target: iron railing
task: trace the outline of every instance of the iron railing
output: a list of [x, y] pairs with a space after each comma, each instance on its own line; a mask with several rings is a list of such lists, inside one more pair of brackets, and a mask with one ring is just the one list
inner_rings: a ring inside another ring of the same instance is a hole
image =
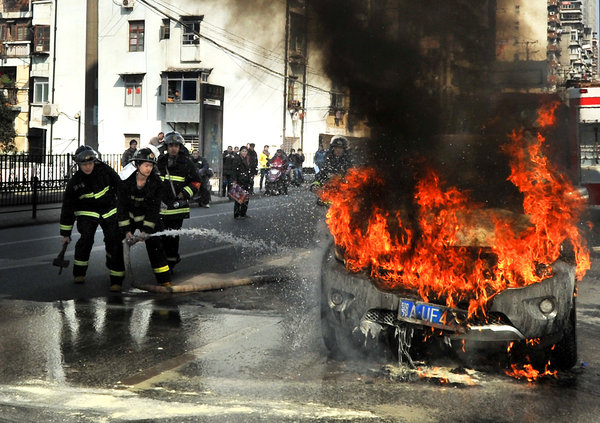
[[[68, 180], [77, 169], [71, 154], [55, 155], [6, 154], [0, 156], [0, 206], [9, 210], [0, 210], [0, 213], [13, 211], [20, 207], [24, 209], [28, 206], [32, 207], [34, 217], [36, 207], [41, 204], [60, 203]], [[121, 154], [104, 154], [101, 160], [113, 167], [117, 172], [121, 170], [120, 160]]]

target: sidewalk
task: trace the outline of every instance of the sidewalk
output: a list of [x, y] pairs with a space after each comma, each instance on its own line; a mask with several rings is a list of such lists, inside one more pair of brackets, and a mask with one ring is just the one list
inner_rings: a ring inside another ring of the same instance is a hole
[[[53, 223], [58, 223], [60, 218], [61, 203], [52, 203], [50, 204], [43, 204], [38, 206], [35, 219], [33, 219], [31, 205], [27, 205], [7, 207], [0, 209], [0, 229], [23, 226]], [[227, 197], [223, 197], [213, 194], [211, 197], [211, 204], [215, 204], [224, 203], [230, 201]], [[263, 196], [263, 192], [259, 193], [255, 191], [254, 198]], [[198, 208], [197, 202], [191, 203], [191, 208]]]

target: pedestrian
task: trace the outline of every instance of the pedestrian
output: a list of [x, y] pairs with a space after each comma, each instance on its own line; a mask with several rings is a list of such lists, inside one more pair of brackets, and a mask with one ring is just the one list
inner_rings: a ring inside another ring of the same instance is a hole
[[255, 143], [248, 143], [247, 146], [250, 165], [252, 175], [251, 178], [250, 189], [249, 191], [252, 195], [254, 192], [254, 178], [257, 174], [258, 163], [258, 159], [257, 154], [255, 150]]
[[74, 161], [78, 164], [78, 169], [70, 179], [64, 192], [60, 221], [60, 230], [63, 245], [71, 242], [71, 235], [75, 220], [80, 237], [75, 246], [73, 273], [75, 284], [84, 284], [88, 267], [90, 255], [98, 225], [102, 228], [106, 254], [106, 265], [110, 272], [110, 291], [120, 291], [125, 273], [122, 245], [118, 236], [117, 213], [117, 194], [120, 181], [118, 174], [109, 166], [98, 159], [98, 155], [92, 147], [85, 145], [77, 148], [74, 155]]
[[162, 182], [155, 168], [157, 161], [155, 153], [149, 148], [142, 148], [136, 152], [132, 160], [137, 170], [121, 183], [118, 196], [118, 224], [122, 237], [130, 244], [134, 242], [134, 232], [139, 230], [138, 239], [145, 243], [148, 256], [155, 277], [158, 284], [167, 287], [171, 287], [171, 278], [167, 258], [163, 247], [161, 238], [157, 236], [153, 237], [147, 236], [162, 230], [162, 223], [160, 219], [160, 213]]
[[208, 208], [210, 207], [211, 193], [210, 177], [212, 177], [212, 169], [210, 169], [208, 161], [203, 157], [199, 155], [199, 150], [195, 149], [192, 151], [192, 155], [191, 159], [195, 166], [197, 174], [200, 177], [201, 185], [199, 190], [198, 203], [200, 207]]
[[294, 156], [293, 161], [293, 170], [294, 174], [293, 179], [298, 187], [304, 182], [304, 179], [302, 167], [305, 160], [305, 157], [303, 153], [301, 148], [299, 148]]
[[124, 167], [128, 164], [129, 161], [133, 156], [137, 149], [137, 144], [138, 144], [136, 139], [132, 139], [129, 143], [129, 148], [126, 149], [123, 154], [121, 160], [121, 166]]
[[[167, 207], [160, 212], [164, 229], [180, 230], [184, 219], [189, 218], [190, 214], [189, 202], [199, 189], [201, 184], [194, 165], [189, 156], [182, 148], [184, 140], [178, 132], [170, 132], [164, 136], [164, 142], [167, 146], [167, 154], [160, 156], [157, 161], [157, 167], [163, 182], [162, 201]], [[170, 270], [173, 271], [176, 264], [180, 262], [179, 247], [179, 235], [163, 236], [163, 244]]]
[[234, 152], [232, 146], [228, 146], [227, 149], [223, 153], [223, 176], [222, 193], [222, 197], [225, 197], [229, 192], [234, 175], [236, 158], [237, 155]]
[[[249, 192], [252, 174], [250, 162], [250, 158], [248, 154], [248, 147], [242, 146], [236, 160], [235, 165], [234, 182], [247, 192]], [[249, 201], [249, 196], [246, 196], [243, 202], [234, 201], [234, 219], [243, 219], [248, 218], [247, 212]]]
[[157, 142], [156, 146], [158, 149], [161, 155], [165, 154], [167, 149], [166, 145], [164, 143], [164, 131], [163, 133], [162, 131], [157, 134]]
[[325, 162], [326, 152], [322, 144], [319, 144], [319, 146], [317, 152], [315, 152], [314, 159], [314, 164], [315, 176], [319, 173], [323, 166]]
[[234, 151], [235, 154], [239, 154], [239, 147], [235, 146], [233, 151]]
[[268, 171], [268, 167], [267, 163], [270, 158], [269, 146], [265, 145], [262, 152], [258, 156], [258, 168], [260, 172], [259, 191], [262, 190], [264, 180], [266, 176]]

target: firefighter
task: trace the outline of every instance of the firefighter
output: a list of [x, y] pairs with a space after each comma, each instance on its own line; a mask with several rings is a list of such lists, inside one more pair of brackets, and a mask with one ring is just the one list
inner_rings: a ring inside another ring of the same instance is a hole
[[346, 138], [341, 136], [336, 136], [331, 141], [329, 151], [326, 153], [323, 165], [316, 177], [315, 186], [320, 187], [329, 180], [332, 176], [337, 175], [343, 176], [352, 166], [352, 159], [350, 154], [348, 151], [348, 142]]
[[[182, 226], [184, 219], [190, 217], [190, 209], [189, 202], [199, 189], [201, 185], [201, 181], [183, 143], [183, 137], [177, 132], [171, 132], [165, 135], [164, 142], [167, 147], [167, 153], [158, 157], [157, 166], [163, 183], [162, 194], [162, 201], [167, 207], [162, 209], [160, 213], [165, 229], [179, 230]], [[179, 236], [163, 236], [163, 243], [171, 272], [180, 261], [179, 250]]]
[[[315, 180], [311, 186], [311, 191], [315, 193], [319, 197], [322, 189], [324, 184], [330, 179], [335, 176], [344, 176], [349, 169], [353, 166], [352, 158], [348, 150], [348, 142], [346, 138], [341, 136], [335, 136], [330, 143], [330, 147], [325, 156], [324, 162], [319, 172], [315, 177]], [[318, 197], [317, 204], [324, 206], [326, 204], [319, 198]]]
[[85, 145], [80, 147], [75, 151], [74, 160], [79, 168], [68, 182], [64, 194], [60, 220], [60, 233], [63, 237], [62, 244], [71, 242], [71, 233], [76, 220], [80, 238], [77, 242], [75, 248], [73, 272], [75, 283], [80, 284], [84, 283], [96, 230], [99, 224], [103, 230], [106, 255], [106, 263], [110, 273], [110, 291], [119, 291], [125, 274], [122, 245], [118, 236], [117, 215], [117, 193], [120, 180], [118, 175], [111, 167], [99, 160], [98, 155], [92, 147]]
[[130, 244], [134, 242], [134, 234], [137, 228], [140, 232], [137, 239], [145, 241], [148, 257], [158, 284], [167, 287], [171, 287], [169, 267], [160, 237], [148, 237], [147, 235], [162, 230], [160, 218], [160, 213], [162, 182], [155, 169], [156, 161], [156, 154], [148, 147], [137, 150], [132, 159], [132, 163], [136, 166], [136, 171], [127, 177], [120, 186], [118, 197], [118, 225], [123, 238]]

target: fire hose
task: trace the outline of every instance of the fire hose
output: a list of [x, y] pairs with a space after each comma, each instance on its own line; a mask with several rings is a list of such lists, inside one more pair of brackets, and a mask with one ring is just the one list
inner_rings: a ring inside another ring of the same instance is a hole
[[124, 260], [126, 271], [126, 280], [129, 280], [131, 286], [135, 288], [150, 292], [159, 293], [172, 293], [197, 292], [215, 290], [263, 282], [274, 279], [275, 275], [238, 276], [233, 273], [229, 274], [205, 273], [189, 279], [180, 284], [174, 285], [168, 287], [152, 284], [145, 284], [137, 281], [132, 270], [130, 249], [134, 245], [142, 240], [136, 236], [131, 240], [123, 239], [123, 248]]

